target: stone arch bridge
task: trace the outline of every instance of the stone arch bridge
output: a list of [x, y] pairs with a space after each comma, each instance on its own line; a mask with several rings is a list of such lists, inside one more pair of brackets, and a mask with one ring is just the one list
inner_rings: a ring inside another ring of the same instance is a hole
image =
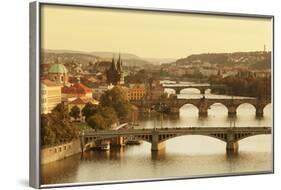
[[256, 116], [258, 117], [262, 117], [263, 115], [263, 111], [265, 106], [271, 103], [270, 99], [247, 98], [239, 98], [225, 99], [221, 98], [217, 99], [210, 99], [206, 98], [202, 97], [204, 98], [194, 99], [179, 99], [177, 98], [158, 101], [152, 100], [132, 101], [131, 103], [138, 107], [139, 108], [141, 112], [146, 112], [152, 109], [156, 104], [161, 103], [165, 104], [170, 108], [170, 112], [173, 114], [179, 114], [180, 109], [183, 105], [190, 104], [191, 104], [198, 108], [198, 112], [200, 117], [206, 117], [208, 114], [208, 110], [213, 104], [220, 103], [224, 105], [227, 109], [228, 111], [228, 115], [231, 117], [236, 116], [236, 111], [238, 107], [242, 104], [246, 103], [250, 104], [254, 106], [256, 110]]
[[271, 134], [271, 127], [208, 127], [185, 127], [183, 128], [165, 128], [143, 129], [131, 129], [109, 130], [103, 131], [87, 130], [83, 131], [80, 135], [80, 139], [82, 152], [84, 151], [87, 144], [92, 143], [99, 140], [103, 140], [107, 139], [125, 137], [132, 137], [137, 140], [142, 140], [151, 143], [151, 151], [157, 151], [165, 147], [165, 141], [177, 137], [185, 135], [200, 135], [212, 137], [222, 141], [226, 143], [226, 151], [229, 153], [238, 153], [238, 141], [251, 136], [267, 134]]
[[224, 85], [217, 85], [203, 84], [199, 84], [185, 85], [181, 85], [177, 84], [173, 85], [169, 84], [163, 84], [163, 87], [166, 89], [171, 89], [175, 90], [176, 94], [180, 94], [181, 90], [186, 89], [195, 88], [193, 89], [198, 89], [200, 92], [200, 94], [205, 94], [206, 90], [209, 89], [212, 91], [212, 89], [217, 88], [222, 88], [226, 90], [227, 90], [227, 87]]

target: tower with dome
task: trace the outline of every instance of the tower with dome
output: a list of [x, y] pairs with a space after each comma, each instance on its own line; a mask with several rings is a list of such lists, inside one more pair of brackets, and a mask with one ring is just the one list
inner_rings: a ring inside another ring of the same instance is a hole
[[48, 71], [48, 76], [49, 80], [56, 82], [58, 84], [65, 85], [68, 81], [68, 71], [66, 67], [62, 64], [60, 62], [60, 58], [58, 58], [56, 63], [51, 66]]

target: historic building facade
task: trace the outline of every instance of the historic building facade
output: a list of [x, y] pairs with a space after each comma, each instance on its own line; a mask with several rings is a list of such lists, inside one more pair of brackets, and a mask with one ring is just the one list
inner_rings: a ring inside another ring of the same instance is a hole
[[51, 112], [55, 106], [61, 103], [61, 98], [62, 100], [61, 93], [61, 86], [58, 84], [49, 80], [44, 80], [42, 81], [41, 82], [41, 113], [46, 114]]
[[128, 93], [128, 99], [131, 100], [140, 100], [144, 98], [146, 94], [146, 92], [145, 85], [143, 84], [132, 84], [129, 86]]

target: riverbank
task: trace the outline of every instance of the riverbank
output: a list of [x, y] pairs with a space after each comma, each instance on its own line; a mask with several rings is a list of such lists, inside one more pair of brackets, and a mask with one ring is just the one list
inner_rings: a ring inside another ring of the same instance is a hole
[[50, 163], [56, 161], [61, 160], [81, 152], [80, 140], [78, 139], [70, 142], [50, 147], [44, 148], [41, 149], [41, 165]]
[[[42, 165], [61, 160], [82, 152], [81, 148], [81, 144], [79, 139], [77, 139], [70, 142], [44, 148], [41, 149], [41, 165]], [[119, 138], [111, 138], [110, 141], [110, 145], [114, 147], [121, 147], [125, 145], [122, 137], [117, 137]], [[90, 142], [85, 145], [84, 146], [84, 151], [91, 150], [89, 149], [100, 147], [100, 143]]]

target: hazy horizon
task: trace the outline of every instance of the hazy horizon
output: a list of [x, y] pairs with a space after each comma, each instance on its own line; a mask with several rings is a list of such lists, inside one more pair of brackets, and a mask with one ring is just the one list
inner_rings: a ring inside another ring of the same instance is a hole
[[[113, 56], [118, 56], [120, 52], [121, 56], [123, 55], [121, 54], [130, 54], [138, 56], [139, 58], [143, 58], [150, 59], [148, 58], [155, 59], [175, 59], [175, 60], [188, 57], [188, 56], [196, 54], [213, 54], [230, 53], [235, 53], [244, 52], [242, 53], [251, 52], [262, 52], [262, 50], [247, 51], [243, 51], [227, 52], [200, 52], [192, 54], [187, 54], [186, 56], [182, 57], [175, 58], [163, 57], [146, 57], [140, 56], [135, 53], [131, 52], [122, 52], [104, 51], [87, 51], [71, 49], [41, 49], [44, 51], [53, 51], [70, 52], [76, 52], [80, 53], [91, 54], [96, 52], [101, 53], [114, 53]], [[267, 52], [272, 52], [268, 50], [267, 50]]]
[[145, 58], [154, 58], [177, 59], [186, 57], [191, 54], [212, 53], [227, 53], [257, 51], [262, 51], [265, 44], [267, 51], [272, 51], [272, 19], [243, 17], [203, 15], [155, 12], [96, 8], [84, 7], [76, 7], [49, 5], [43, 5], [42, 12], [41, 47], [45, 50], [93, 52], [117, 52], [133, 54]]

